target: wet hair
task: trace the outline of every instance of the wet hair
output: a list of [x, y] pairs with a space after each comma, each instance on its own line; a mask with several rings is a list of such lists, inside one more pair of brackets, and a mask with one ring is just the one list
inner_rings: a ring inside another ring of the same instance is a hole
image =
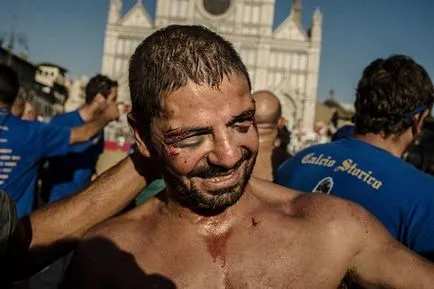
[[382, 132], [386, 137], [394, 134], [399, 136], [411, 127], [414, 123], [413, 116], [422, 111], [426, 108], [431, 109], [434, 99], [434, 91], [432, 82], [428, 74], [422, 66], [417, 63], [410, 57], [403, 55], [395, 55], [385, 59], [377, 59], [368, 65], [364, 70], [356, 91], [355, 112], [353, 120], [355, 124], [355, 130], [357, 134], [376, 133]]
[[130, 60], [129, 73], [129, 84], [132, 103], [132, 115], [140, 124], [139, 132], [146, 138], [150, 138], [150, 127], [152, 118], [164, 115], [164, 97], [180, 88], [186, 86], [189, 80], [199, 85], [205, 84], [211, 87], [218, 89], [224, 78], [236, 73], [245, 78], [251, 88], [250, 79], [246, 68], [232, 44], [213, 32], [202, 26], [171, 25], [153, 33], [148, 37], [137, 47]]
[[86, 104], [90, 104], [95, 98], [98, 93], [101, 93], [106, 99], [110, 93], [111, 89], [111, 88], [119, 86], [117, 82], [112, 80], [106, 76], [99, 74], [97, 74], [97, 75], [91, 78], [86, 86], [85, 91], [85, 102]]
[[0, 64], [0, 102], [7, 105], [12, 105], [16, 99], [18, 95], [20, 83], [19, 85], [19, 79], [18, 75], [14, 69], [4, 64]]

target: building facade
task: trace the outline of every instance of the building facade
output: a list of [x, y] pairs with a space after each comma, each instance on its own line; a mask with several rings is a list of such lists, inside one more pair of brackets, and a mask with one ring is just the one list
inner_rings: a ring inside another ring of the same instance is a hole
[[39, 108], [43, 116], [51, 117], [64, 112], [64, 105], [67, 100], [69, 95], [68, 88], [66, 87], [67, 83], [67, 69], [64, 68], [56, 64], [50, 63], [41, 63], [37, 65], [38, 68], [35, 75], [35, 80], [39, 93], [40, 97], [33, 100], [34, 104]]
[[274, 92], [280, 98], [283, 114], [286, 119], [291, 130], [297, 124], [307, 131], [312, 129], [315, 116], [322, 32], [322, 14], [318, 9], [313, 13], [311, 28], [307, 31], [301, 26], [301, 19], [302, 9], [300, 0], [293, 0], [292, 6], [288, 16], [277, 28], [273, 30], [275, 4], [275, 0], [157, 0], [155, 17], [151, 18], [139, 0], [128, 13], [122, 15], [122, 0], [110, 0], [107, 24], [106, 28], [102, 66], [102, 73], [119, 81], [119, 97], [127, 103], [129, 98], [128, 83], [128, 64], [129, 58], [139, 43], [146, 37], [155, 31], [170, 24], [196, 24], [203, 25], [220, 34], [233, 43], [248, 69], [251, 78], [253, 91], [266, 89]]

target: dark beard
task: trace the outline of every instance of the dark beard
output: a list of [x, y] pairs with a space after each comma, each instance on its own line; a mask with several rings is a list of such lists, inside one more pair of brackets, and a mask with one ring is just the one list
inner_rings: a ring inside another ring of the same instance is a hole
[[199, 178], [212, 178], [226, 175], [229, 171], [238, 169], [244, 164], [244, 166], [242, 174], [243, 176], [239, 183], [232, 187], [213, 191], [211, 195], [210, 195], [205, 192], [201, 192], [192, 184], [188, 186], [180, 181], [179, 177], [170, 170], [164, 169], [165, 180], [169, 186], [173, 188], [175, 191], [171, 197], [178, 201], [183, 206], [189, 208], [193, 211], [201, 215], [214, 215], [219, 213], [236, 203], [243, 194], [245, 188], [251, 176], [255, 162], [257, 156], [252, 156], [252, 153], [244, 149], [242, 157], [232, 169], [228, 169], [218, 166], [212, 165], [205, 167], [198, 168], [189, 173], [188, 178], [198, 177]]

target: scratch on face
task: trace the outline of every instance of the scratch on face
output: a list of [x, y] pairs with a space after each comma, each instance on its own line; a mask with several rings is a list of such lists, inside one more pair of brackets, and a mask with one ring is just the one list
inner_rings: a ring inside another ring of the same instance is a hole
[[259, 223], [259, 221], [256, 221], [254, 217], [251, 218], [251, 223], [253, 227], [256, 227]]

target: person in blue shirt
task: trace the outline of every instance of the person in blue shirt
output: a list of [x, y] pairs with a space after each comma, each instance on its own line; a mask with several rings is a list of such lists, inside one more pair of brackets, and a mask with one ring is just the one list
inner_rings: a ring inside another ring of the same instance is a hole
[[101, 101], [95, 109], [95, 113], [101, 113], [101, 117], [81, 126], [72, 128], [64, 127], [52, 124], [47, 124], [35, 121], [25, 121], [13, 115], [10, 110], [18, 94], [19, 88], [18, 74], [12, 68], [0, 64], [0, 189], [8, 193], [17, 205], [18, 218], [28, 214], [34, 209], [34, 194], [40, 161], [46, 158], [65, 155], [79, 149], [74, 144], [86, 142], [102, 130], [107, 123], [117, 118], [118, 114], [116, 103], [108, 101]]
[[287, 187], [303, 191], [330, 194], [350, 200], [361, 205], [377, 217], [395, 238], [412, 250], [434, 261], [434, 178], [418, 170], [400, 158], [420, 133], [425, 119], [429, 116], [434, 100], [433, 83], [424, 68], [408, 56], [396, 55], [385, 59], [377, 59], [366, 67], [358, 84], [355, 103], [354, 136], [330, 143], [313, 146], [302, 151], [286, 162], [278, 170], [276, 182]]
[[[92, 177], [95, 173], [95, 169], [99, 156], [103, 152], [104, 146], [104, 136], [102, 131], [87, 142], [79, 145], [75, 145], [75, 151], [65, 156], [59, 156], [49, 159], [48, 166], [42, 171], [42, 180], [41, 195], [44, 200], [49, 203], [62, 199], [80, 191], [86, 187], [91, 181]], [[85, 88], [85, 104], [77, 110], [55, 116], [50, 123], [60, 126], [70, 128], [79, 126], [91, 121], [100, 116], [94, 114], [94, 108], [102, 97], [108, 101], [115, 102], [117, 98], [117, 82], [112, 80], [106, 76], [98, 74], [91, 78]], [[30, 284], [31, 288], [56, 288], [63, 277], [63, 272], [69, 263], [70, 255], [67, 255], [54, 263], [47, 269], [30, 279]]]
[[[75, 152], [70, 154], [49, 159], [48, 168], [43, 172], [42, 194], [50, 202], [56, 201], [79, 191], [89, 184], [94, 173], [97, 161], [104, 148], [104, 136], [102, 131], [87, 142], [76, 146]], [[103, 75], [98, 74], [90, 79], [85, 89], [85, 104], [77, 110], [71, 112], [58, 115], [51, 120], [51, 124], [70, 128], [77, 127], [94, 120], [95, 118], [94, 108], [101, 97], [110, 101], [116, 101], [117, 95], [117, 82]]]
[[354, 130], [354, 126], [350, 124], [351, 125], [345, 125], [341, 127], [333, 134], [331, 139], [332, 141], [336, 141], [342, 139], [351, 138], [353, 135]]

